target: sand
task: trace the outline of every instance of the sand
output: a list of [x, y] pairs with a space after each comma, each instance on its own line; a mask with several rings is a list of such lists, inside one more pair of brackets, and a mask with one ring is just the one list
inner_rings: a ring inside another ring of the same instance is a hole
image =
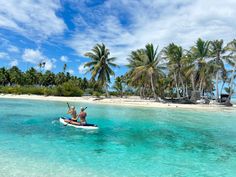
[[15, 99], [28, 99], [32, 100], [53, 101], [74, 102], [84, 102], [96, 104], [106, 104], [110, 105], [127, 106], [143, 107], [162, 108], [171, 108], [194, 109], [200, 109], [223, 110], [234, 110], [236, 106], [235, 104], [233, 107], [226, 107], [221, 105], [213, 104], [208, 104], [210, 105], [204, 104], [182, 104], [166, 103], [162, 103], [156, 102], [152, 100], [145, 100], [141, 99], [137, 96], [133, 96], [125, 98], [114, 97], [110, 98], [97, 98], [92, 96], [74, 97], [68, 97], [50, 96], [30, 95], [18, 95], [6, 94], [2, 94], [1, 93], [0, 98]]

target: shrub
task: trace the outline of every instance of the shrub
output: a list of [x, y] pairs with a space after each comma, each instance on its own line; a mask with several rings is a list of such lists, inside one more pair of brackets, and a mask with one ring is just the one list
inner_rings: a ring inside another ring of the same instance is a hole
[[57, 87], [57, 94], [63, 96], [81, 96], [83, 95], [83, 91], [79, 88], [78, 87], [73, 81], [68, 81]]
[[92, 95], [98, 97], [99, 98], [102, 94], [102, 93], [95, 91], [94, 91]]
[[81, 96], [83, 95], [83, 91], [79, 88], [76, 85], [73, 81], [69, 81], [64, 83], [63, 84], [56, 87], [46, 87], [28, 86], [1, 86], [0, 89], [0, 93], [13, 94], [30, 94], [41, 95], [50, 96], [48, 95], [57, 96]]

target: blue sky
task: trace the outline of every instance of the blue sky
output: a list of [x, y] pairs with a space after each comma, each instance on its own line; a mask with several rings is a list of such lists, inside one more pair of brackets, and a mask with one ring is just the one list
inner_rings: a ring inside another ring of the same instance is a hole
[[147, 43], [151, 42], [161, 48], [167, 45], [172, 41], [187, 48], [193, 45], [196, 40], [200, 37], [206, 40], [224, 39], [226, 43], [232, 40], [236, 35], [236, 0], [194, 0], [92, 0], [52, 0], [48, 1], [42, 0], [26, 0], [22, 1], [14, 0], [0, 0], [0, 67], [5, 66], [10, 67], [16, 65], [24, 70], [32, 66], [35, 68], [40, 61], [46, 61], [46, 68], [55, 72], [61, 71], [64, 63], [68, 64], [68, 71], [79, 76], [83, 76], [85, 71], [83, 64], [89, 60], [83, 56], [88, 51], [97, 43], [103, 42], [111, 51], [111, 55], [117, 57], [117, 63], [122, 67], [115, 69], [116, 75], [120, 75], [126, 72], [125, 64], [127, 64], [127, 57], [132, 50], [144, 47]]

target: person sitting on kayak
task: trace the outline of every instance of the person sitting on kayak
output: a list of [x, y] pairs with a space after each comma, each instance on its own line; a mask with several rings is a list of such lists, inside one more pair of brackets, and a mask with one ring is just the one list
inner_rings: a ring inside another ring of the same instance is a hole
[[70, 119], [66, 121], [70, 123], [73, 122], [77, 122], [77, 115], [76, 111], [75, 106], [71, 106], [68, 111], [67, 114], [71, 114], [71, 119]]
[[87, 113], [85, 112], [85, 108], [81, 107], [81, 111], [78, 116], [80, 119], [80, 123], [81, 125], [85, 125], [86, 123], [86, 119]]

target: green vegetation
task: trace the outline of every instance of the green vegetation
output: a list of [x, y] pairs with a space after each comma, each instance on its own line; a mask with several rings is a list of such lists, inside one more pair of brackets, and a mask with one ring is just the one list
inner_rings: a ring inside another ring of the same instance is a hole
[[109, 51], [104, 44], [97, 44], [92, 50], [91, 52], [87, 52], [85, 55], [85, 56], [90, 58], [93, 61], [85, 63], [85, 67], [89, 67], [89, 73], [90, 71], [92, 76], [92, 80], [93, 80], [97, 79], [98, 83], [104, 88], [106, 92], [106, 96], [109, 97], [108, 87], [108, 83], [110, 83], [110, 76], [114, 76], [115, 74], [111, 67], [116, 67], [117, 65], [112, 62], [114, 62], [116, 58], [114, 57], [109, 58], [110, 53]]
[[[223, 40], [205, 41], [199, 38], [194, 45], [188, 50], [184, 49], [180, 46], [172, 43], [160, 50], [152, 44], [148, 44], [143, 48], [132, 51], [128, 58], [128, 72], [122, 76], [116, 76], [112, 91], [108, 91], [109, 84], [111, 83], [111, 76], [115, 75], [113, 69], [118, 66], [114, 63], [116, 59], [115, 57], [110, 57], [110, 53], [104, 44], [98, 44], [93, 47], [91, 51], [84, 55], [91, 60], [85, 64], [91, 74], [90, 80], [79, 78], [72, 76], [66, 71], [68, 65], [64, 64], [62, 71], [56, 74], [49, 71], [42, 72], [46, 62], [39, 63], [39, 71], [33, 68], [23, 72], [15, 66], [8, 69], [4, 68], [0, 68], [0, 93], [28, 94], [50, 95], [67, 96], [71, 96], [92, 95], [98, 97], [106, 94], [106, 96], [113, 95], [122, 97], [128, 95], [138, 95], [144, 99], [148, 99], [153, 98], [157, 101], [161, 101], [161, 99], [182, 100], [187, 100], [187, 102], [194, 102], [201, 97], [207, 97], [214, 98], [219, 102], [219, 96], [223, 91], [227, 92], [230, 96], [227, 101], [229, 104], [232, 95], [234, 94], [235, 85], [236, 55], [236, 39], [225, 45]], [[223, 83], [220, 89], [219, 83]]]
[[40, 69], [39, 73], [35, 68], [31, 68], [23, 73], [18, 67], [14, 66], [9, 69], [4, 68], [0, 68], [0, 93], [13, 94], [32, 94], [50, 96], [48, 95], [57, 96], [81, 96], [85, 93], [88, 88], [91, 92], [96, 91], [101, 91], [100, 95], [103, 93], [101, 87], [94, 81], [92, 83], [85, 78], [84, 79], [75, 77], [70, 75], [70, 73], [60, 72], [57, 74], [52, 73], [51, 71], [46, 71], [44, 74]]

